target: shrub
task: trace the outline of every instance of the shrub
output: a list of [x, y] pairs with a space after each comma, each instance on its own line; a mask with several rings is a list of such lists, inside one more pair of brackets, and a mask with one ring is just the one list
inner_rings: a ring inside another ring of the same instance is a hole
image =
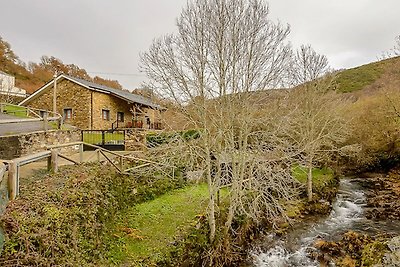
[[173, 180], [155, 175], [151, 177], [135, 177], [118, 174], [108, 168], [98, 165], [87, 165], [78, 167], [67, 167], [57, 175], [48, 175], [22, 187], [22, 197], [10, 203], [2, 219], [2, 225], [6, 234], [6, 242], [0, 260], [0, 266], [28, 265], [33, 266], [84, 266], [92, 264], [103, 257], [104, 253], [107, 249], [102, 241], [102, 236], [105, 231], [106, 222], [113, 218], [117, 211], [130, 205], [150, 199], [171, 189], [181, 187], [184, 183], [180, 176]]

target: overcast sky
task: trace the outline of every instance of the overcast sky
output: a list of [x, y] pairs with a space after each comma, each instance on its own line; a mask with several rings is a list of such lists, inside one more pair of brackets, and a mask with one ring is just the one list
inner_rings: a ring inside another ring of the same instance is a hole
[[[138, 72], [139, 53], [147, 50], [153, 38], [176, 31], [175, 20], [187, 0], [26, 0], [2, 0], [0, 7], [0, 35], [11, 44], [14, 51], [25, 62], [38, 62], [42, 55], [54, 56], [61, 59], [65, 64], [73, 63], [87, 70], [93, 76], [97, 72], [102, 77], [119, 80], [126, 89], [136, 89], [145, 78]], [[390, 49], [394, 44], [394, 37], [400, 34], [400, 0], [269, 0], [271, 18], [291, 25], [290, 39], [294, 45], [310, 44], [320, 53], [327, 55], [333, 68], [348, 68], [375, 61], [382, 51]]]

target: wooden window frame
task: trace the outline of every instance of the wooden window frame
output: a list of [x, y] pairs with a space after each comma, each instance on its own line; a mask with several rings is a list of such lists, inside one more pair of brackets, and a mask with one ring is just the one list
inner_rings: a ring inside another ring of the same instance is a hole
[[[73, 109], [71, 108], [64, 108], [63, 110], [64, 120], [69, 120], [73, 119]], [[69, 112], [69, 117], [68, 115]]]
[[[117, 121], [120, 122], [124, 122], [124, 112], [117, 112]], [[120, 121], [119, 115], [121, 115], [121, 119]]]
[[110, 121], [110, 110], [106, 109], [102, 109], [101, 115], [102, 119], [102, 120], [109, 121]]

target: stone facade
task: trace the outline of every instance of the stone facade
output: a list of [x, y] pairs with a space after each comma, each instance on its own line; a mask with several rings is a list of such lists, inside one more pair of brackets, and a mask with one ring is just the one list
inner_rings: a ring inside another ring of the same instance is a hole
[[[91, 113], [92, 91], [91, 91], [80, 85], [67, 80], [63, 80], [57, 83], [57, 112], [63, 116], [64, 116], [64, 109], [72, 109], [72, 119], [64, 119], [64, 122], [76, 126], [81, 129], [91, 129]], [[34, 98], [26, 104], [29, 107], [39, 109], [53, 111], [53, 86], [44, 91], [41, 95]]]
[[41, 152], [47, 150], [45, 146], [54, 145], [58, 145], [68, 143], [81, 141], [81, 132], [78, 130], [60, 131], [52, 130], [54, 131], [43, 132], [39, 132], [31, 133], [9, 136], [0, 137], [0, 159], [8, 160], [31, 154], [37, 152]]
[[[64, 116], [64, 122], [75, 126], [83, 130], [107, 130], [112, 128], [112, 124], [117, 121], [117, 112], [123, 113], [124, 121], [118, 123], [118, 128], [129, 128], [134, 126], [133, 120], [137, 119], [143, 121], [143, 128], [147, 129], [154, 127], [156, 121], [159, 121], [159, 111], [143, 107], [139, 109], [143, 112], [135, 118], [132, 112], [134, 105], [113, 95], [92, 90], [66, 79], [57, 83], [57, 112]], [[27, 102], [26, 106], [33, 108], [52, 111], [53, 107], [53, 86], [51, 86], [38, 95]], [[66, 118], [65, 113], [65, 109], [72, 110], [72, 118]], [[103, 114], [103, 110], [109, 114], [108, 118], [104, 118]], [[150, 124], [146, 124], [149, 120]]]
[[[133, 116], [130, 110], [132, 106], [125, 101], [114, 96], [98, 92], [93, 92], [93, 129], [112, 129], [112, 123], [117, 120], [117, 113], [119, 112], [123, 113], [124, 118], [124, 122], [119, 122], [119, 127], [124, 128], [127, 122], [133, 120]], [[109, 120], [105, 120], [102, 115], [102, 110], [107, 110], [109, 113]]]

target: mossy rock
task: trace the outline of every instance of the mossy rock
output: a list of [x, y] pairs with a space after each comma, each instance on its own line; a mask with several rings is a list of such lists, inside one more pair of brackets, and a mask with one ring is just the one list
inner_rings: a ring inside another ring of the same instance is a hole
[[388, 249], [387, 245], [383, 242], [379, 241], [374, 242], [366, 245], [363, 250], [362, 252], [361, 261], [361, 265], [364, 266], [373, 266], [373, 265], [381, 263], [383, 257], [388, 250]]

